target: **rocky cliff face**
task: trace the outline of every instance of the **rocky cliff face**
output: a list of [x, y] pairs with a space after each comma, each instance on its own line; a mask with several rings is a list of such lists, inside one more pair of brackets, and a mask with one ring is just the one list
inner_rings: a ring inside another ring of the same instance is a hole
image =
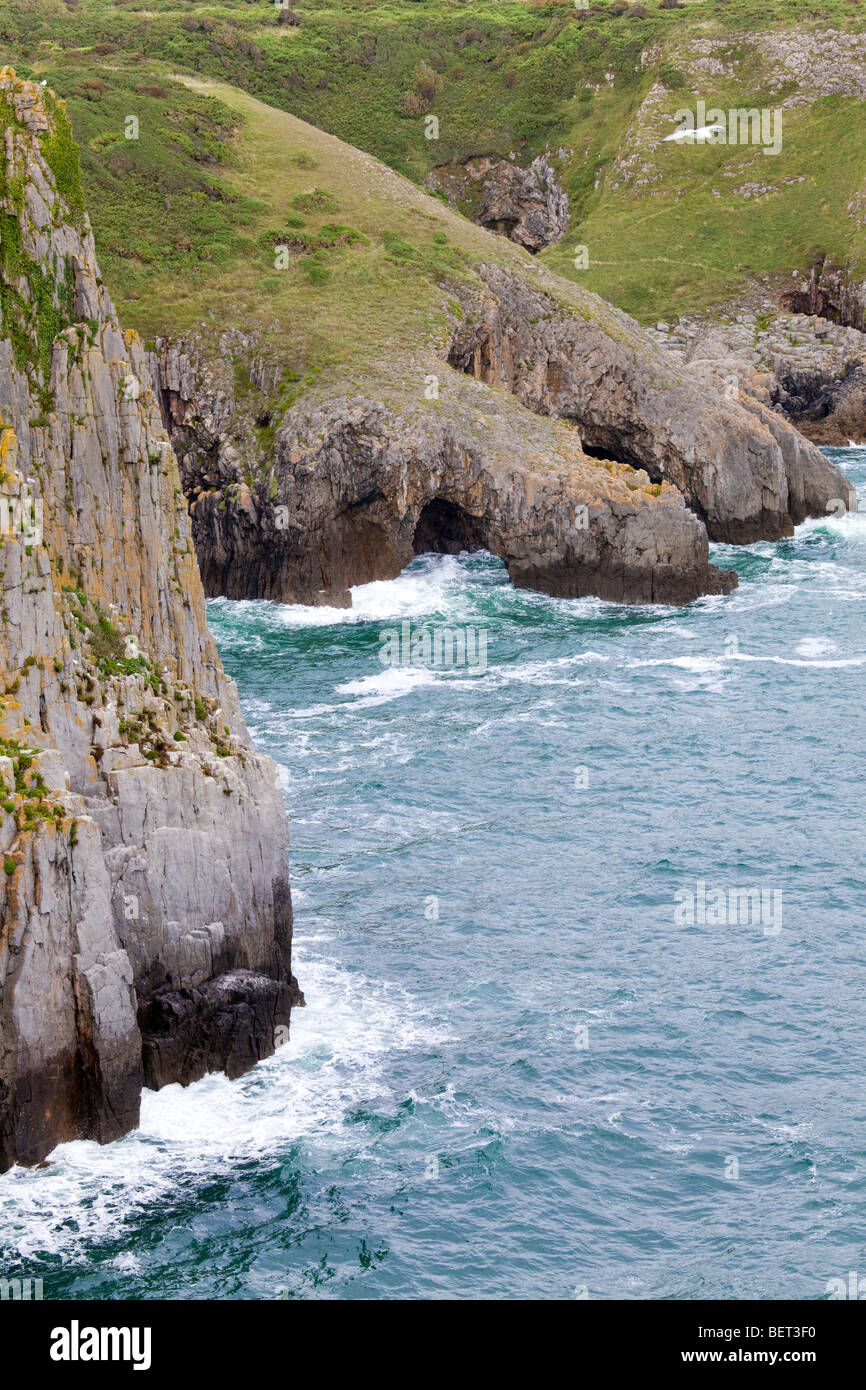
[[534, 254], [560, 240], [567, 229], [569, 217], [568, 199], [547, 156], [539, 155], [525, 169], [510, 160], [479, 156], [459, 164], [442, 165], [432, 171], [427, 180], [428, 188], [445, 194], [452, 204], [483, 226], [507, 236]]
[[487, 549], [504, 559], [513, 583], [563, 597], [596, 595], [622, 602], [687, 602], [702, 593], [730, 590], [737, 578], [710, 565], [705, 530], [673, 487], [653, 485], [647, 474], [613, 462], [601, 463], [584, 455], [576, 430], [561, 422], [536, 422], [510, 400], [490, 402], [487, 393], [458, 378], [448, 384], [448, 407], [440, 412], [379, 397], [325, 398], [292, 410], [281, 425], [276, 441], [274, 497], [254, 497], [248, 487], [229, 500], [219, 490], [202, 491], [193, 509], [205, 583], [214, 591], [236, 596], [262, 595], [287, 602], [350, 604], [349, 586], [398, 575], [415, 553]]
[[[396, 364], [388, 377], [357, 382], [355, 391], [321, 385], [276, 420], [271, 451], [264, 451], [255, 421], [271, 417], [271, 382], [279, 376], [252, 335], [223, 332], [217, 348], [203, 336], [160, 344], [157, 365], [164, 411], [181, 463], [205, 589], [210, 593], [308, 603], [348, 603], [351, 585], [395, 576], [418, 551], [487, 548], [504, 559], [514, 583], [561, 596], [595, 595], [624, 602], [680, 602], [733, 587], [735, 577], [708, 564], [708, 537], [738, 543], [788, 535], [796, 523], [840, 505], [856, 507], [855, 493], [839, 470], [744, 383], [737, 400], [727, 398], [723, 382], [679, 364], [624, 314], [539, 269], [535, 284], [503, 267], [487, 265], [478, 276], [449, 285], [451, 330], [443, 353]], [[254, 403], [241, 406], [234, 390], [240, 364], [254, 385]], [[394, 381], [428, 381], [429, 399], [400, 393]]]
[[193, 1080], [213, 1068], [237, 1075], [284, 1040], [297, 988], [291, 972], [291, 906], [285, 849], [288, 832], [274, 765], [250, 746], [233, 683], [225, 677], [209, 633], [180, 479], [144, 353], [135, 333], [121, 329], [99, 273], [81, 192], [76, 153], [62, 103], [5, 69], [0, 76], [0, 508], [3, 524], [0, 585], [0, 922], [0, 1168], [39, 1161], [58, 1142], [72, 1138], [113, 1139], [137, 1124], [141, 1086]]
[[659, 353], [631, 319], [597, 300], [598, 315], [587, 314], [585, 301], [576, 299], [573, 312], [499, 267], [482, 270], [484, 288], [461, 293], [465, 313], [450, 350], [449, 363], [491, 384], [507, 388], [532, 411], [566, 418], [578, 424], [584, 446], [647, 471], [652, 480], [672, 482], [706, 524], [711, 539], [738, 544], [781, 537], [809, 515], [823, 515], [837, 499], [856, 509], [856, 495], [839, 470], [795, 431], [745, 392], [733, 399], [713, 387], [705, 388]]
[[[774, 296], [768, 292], [701, 319], [686, 317], [672, 327], [661, 322], [652, 333], [678, 362], [721, 387], [746, 392], [791, 421], [810, 441], [822, 445], [839, 445], [866, 440], [866, 333], [856, 327], [866, 303], [866, 290], [844, 280], [832, 299], [826, 298], [835, 278], [823, 273], [802, 278], [797, 290]], [[780, 302], [806, 306], [804, 310], [778, 312]], [[828, 319], [814, 309], [818, 305], [836, 317]], [[838, 306], [848, 304], [844, 315]]]
[[[593, 458], [582, 449], [579, 431], [568, 422], [538, 417], [512, 396], [454, 370], [439, 359], [410, 364], [352, 394], [321, 389], [310, 393], [278, 423], [271, 459], [256, 459], [256, 430], [233, 396], [232, 352], [243, 354], [262, 386], [260, 409], [267, 400], [267, 373], [252, 341], [242, 344], [231, 334], [222, 336], [220, 357], [203, 356], [202, 343], [163, 344], [159, 361], [163, 400], [191, 502], [194, 535], [205, 588], [209, 593], [311, 604], [350, 604], [349, 586], [398, 575], [415, 553], [487, 549], [504, 560], [514, 584], [565, 597], [595, 595], [623, 602], [687, 602], [703, 593], [730, 590], [737, 576], [709, 565], [706, 530], [676, 488], [623, 461]], [[394, 378], [425, 378], [435, 396], [413, 400], [395, 389]]]

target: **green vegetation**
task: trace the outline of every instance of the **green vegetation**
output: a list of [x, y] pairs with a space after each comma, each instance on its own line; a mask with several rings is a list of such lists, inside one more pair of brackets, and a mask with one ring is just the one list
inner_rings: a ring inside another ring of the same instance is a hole
[[[472, 241], [451, 232], [449, 259], [437, 262], [411, 216], [401, 227], [376, 194], [359, 159], [338, 169], [317, 135], [264, 118], [255, 97], [368, 151], [420, 184], [432, 167], [481, 153], [529, 159], [550, 150], [570, 200], [573, 222], [565, 240], [542, 255], [551, 268], [614, 300], [645, 321], [720, 302], [756, 276], [788, 277], [820, 251], [866, 274], [866, 247], [845, 209], [866, 176], [857, 130], [862, 103], [835, 98], [786, 110], [784, 153], [770, 160], [754, 149], [664, 145], [663, 133], [644, 130], [643, 104], [657, 81], [666, 87], [668, 113], [701, 97], [710, 105], [774, 104], [785, 96], [767, 85], [748, 38], [771, 28], [864, 30], [866, 9], [860, 0], [692, 0], [676, 8], [604, 0], [583, 10], [564, 0], [304, 0], [293, 23], [265, 0], [225, 0], [182, 8], [168, 0], [10, 0], [0, 20], [0, 42], [21, 71], [46, 79], [65, 99], [80, 144], [84, 184], [106, 278], [122, 314], [149, 335], [185, 328], [203, 315], [260, 308], [263, 316], [296, 314], [292, 365], [302, 383], [309, 368], [340, 360], [349, 326], [366, 341], [367, 319], [383, 310], [371, 281], [380, 272], [386, 297], [406, 267], [424, 281], [458, 265]], [[692, 90], [695, 40], [729, 38], [736, 78], [701, 75], [704, 90]], [[66, 134], [57, 134], [50, 157], [76, 216], [78, 201]], [[415, 335], [431, 329], [430, 298], [420, 284]], [[779, 186], [750, 200], [731, 192], [750, 180]], [[326, 320], [316, 332], [301, 305], [310, 292]], [[291, 266], [274, 267], [273, 247], [289, 245]], [[575, 268], [575, 245], [588, 247], [589, 269]], [[628, 176], [632, 155], [646, 167], [643, 182]], [[342, 326], [329, 318], [332, 300], [343, 303]], [[138, 121], [138, 139], [126, 139], [129, 116]]]
[[[44, 414], [51, 404], [47, 384], [50, 372], [51, 350], [55, 336], [74, 321], [74, 289], [72, 273], [68, 264], [58, 268], [55, 280], [54, 267], [42, 269], [24, 252], [20, 219], [24, 194], [21, 176], [10, 178], [5, 159], [0, 167], [0, 282], [0, 317], [4, 333], [11, 341], [17, 365], [24, 371], [33, 360], [38, 367], [43, 390], [41, 397]], [[43, 147], [56, 168], [57, 183], [69, 200], [70, 211], [83, 215], [83, 197], [77, 153], [68, 120], [62, 109], [58, 109], [56, 134], [51, 139], [43, 136]], [[17, 123], [6, 101], [0, 101], [0, 139], [6, 129]]]
[[40, 138], [42, 152], [54, 176], [57, 189], [66, 203], [74, 225], [80, 230], [84, 225], [85, 205], [82, 175], [78, 149], [64, 103], [56, 101], [51, 93], [46, 93], [46, 105], [52, 117], [52, 130]]
[[164, 693], [166, 688], [157, 664], [138, 650], [137, 645], [128, 633], [124, 633], [95, 600], [91, 600], [80, 587], [64, 586], [63, 591], [67, 599], [68, 621], [74, 625], [82, 635], [86, 654], [100, 676], [108, 678], [141, 674], [154, 693]]
[[[821, 254], [861, 275], [866, 274], [866, 238], [847, 210], [856, 189], [866, 190], [866, 148], [862, 136], [862, 102], [836, 95], [784, 112], [782, 154], [768, 157], [757, 146], [662, 143], [639, 150], [646, 187], [637, 188], [618, 171], [607, 172], [623, 149], [601, 143], [601, 189], [571, 189], [573, 218], [567, 239], [543, 253], [542, 259], [552, 269], [585, 285], [645, 322], [711, 308], [734, 296], [747, 283], [763, 277], [776, 284], [790, 280], [792, 269], [807, 270]], [[693, 108], [698, 98], [725, 111], [737, 106], [772, 107], [779, 105], [779, 94], [716, 80], [711, 92], [678, 91], [667, 106]], [[576, 271], [573, 258], [578, 244], [588, 248], [589, 269]]]
[[[32, 768], [38, 750], [27, 748], [17, 740], [0, 736], [0, 755], [11, 759], [13, 772], [13, 788], [7, 789], [0, 778], [0, 794], [10, 791], [14, 794], [4, 798], [1, 804], [6, 814], [15, 815], [18, 831], [35, 829], [40, 823], [61, 822], [67, 814], [62, 805], [56, 804], [49, 799], [51, 795], [40, 772]], [[14, 861], [7, 857], [4, 864], [7, 875], [14, 873], [15, 867]]]

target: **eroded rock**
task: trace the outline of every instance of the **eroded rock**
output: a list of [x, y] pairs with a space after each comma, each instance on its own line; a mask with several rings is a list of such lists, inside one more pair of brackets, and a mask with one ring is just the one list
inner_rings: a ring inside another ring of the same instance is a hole
[[578, 424], [584, 447], [646, 470], [652, 479], [671, 482], [705, 522], [711, 539], [739, 544], [782, 537], [809, 515], [823, 515], [836, 500], [856, 510], [856, 493], [839, 469], [786, 423], [744, 392], [732, 400], [705, 378], [680, 367], [627, 316], [582, 291], [569, 306], [566, 289], [552, 296], [497, 266], [482, 268], [483, 289], [462, 285], [453, 287], [464, 308], [448, 356], [452, 365], [486, 382], [509, 390], [531, 411], [565, 418]]
[[[66, 119], [61, 103], [7, 69], [0, 74], [0, 113], [6, 121], [0, 191], [4, 212], [17, 219], [23, 274], [5, 283], [0, 338], [0, 489], [17, 520], [0, 539], [0, 841], [0, 1168], [39, 1161], [60, 1141], [82, 1138], [110, 1141], [137, 1125], [141, 1085], [188, 1081], [216, 1067], [236, 1075], [286, 1038], [290, 1006], [301, 999], [291, 972], [292, 917], [286, 854], [288, 831], [274, 764], [251, 747], [233, 682], [227, 679], [206, 626], [204, 604], [177, 463], [163, 425], [147, 358], [135, 334], [121, 329], [101, 278], [74, 168], [63, 167], [63, 197], [43, 137]], [[163, 1022], [175, 999], [182, 1000], [183, 1024], [168, 1046]], [[66, 322], [52, 342], [33, 304], [44, 306], [47, 286], [53, 322]]]
[[535, 253], [561, 239], [568, 227], [569, 213], [568, 199], [547, 156], [539, 155], [525, 168], [509, 160], [480, 155], [464, 162], [439, 166], [428, 175], [427, 187], [442, 192], [454, 205], [479, 224], [504, 235]]

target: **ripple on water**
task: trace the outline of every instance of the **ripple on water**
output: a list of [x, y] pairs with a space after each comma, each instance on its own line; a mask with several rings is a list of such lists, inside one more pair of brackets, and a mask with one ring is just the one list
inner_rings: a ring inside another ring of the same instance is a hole
[[[806, 522], [790, 540], [741, 548], [713, 545], [713, 562], [738, 569], [740, 588], [678, 609], [628, 608], [592, 599], [571, 602], [513, 589], [492, 557], [418, 557], [397, 580], [357, 587], [350, 610], [210, 601], [209, 618], [257, 739], [276, 759], [292, 818], [298, 973], [309, 1007], [294, 1014], [291, 1044], [236, 1084], [219, 1077], [145, 1096], [141, 1129], [114, 1146], [62, 1145], [44, 1171], [15, 1170], [0, 1181], [1, 1264], [44, 1275], [52, 1295], [272, 1297], [277, 1285], [307, 1297], [570, 1296], [583, 1284], [597, 1297], [822, 1297], [827, 1280], [861, 1264], [866, 1195], [862, 1130], [862, 795], [865, 515]], [[381, 629], [403, 621], [486, 627], [488, 665], [483, 675], [381, 667]], [[769, 938], [758, 923], [677, 922], [676, 893], [698, 885], [780, 890], [783, 931]], [[832, 452], [862, 489], [866, 448]]]

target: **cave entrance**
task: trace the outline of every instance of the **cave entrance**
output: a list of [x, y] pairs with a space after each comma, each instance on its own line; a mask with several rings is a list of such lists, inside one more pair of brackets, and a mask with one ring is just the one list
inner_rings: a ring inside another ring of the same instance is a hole
[[486, 548], [486, 540], [481, 522], [456, 504], [437, 498], [426, 504], [422, 510], [416, 525], [413, 542], [413, 553], [418, 554], [431, 553], [456, 555], [463, 551], [475, 551]]
[[[593, 459], [621, 463], [632, 463], [631, 459], [624, 457], [623, 453], [602, 445], [591, 445], [585, 441], [581, 441], [581, 447], [584, 454]], [[641, 464], [634, 464], [635, 467], [644, 466]]]
[[636, 447], [628, 447], [616, 430], [587, 426], [578, 421], [578, 426], [582, 433], [587, 431], [581, 441], [582, 451], [590, 458], [627, 465], [636, 470], [644, 470], [653, 483], [664, 482], [664, 473], [662, 465], [653, 458], [651, 446], [644, 451], [640, 450], [641, 441], [640, 437], [635, 441]]

